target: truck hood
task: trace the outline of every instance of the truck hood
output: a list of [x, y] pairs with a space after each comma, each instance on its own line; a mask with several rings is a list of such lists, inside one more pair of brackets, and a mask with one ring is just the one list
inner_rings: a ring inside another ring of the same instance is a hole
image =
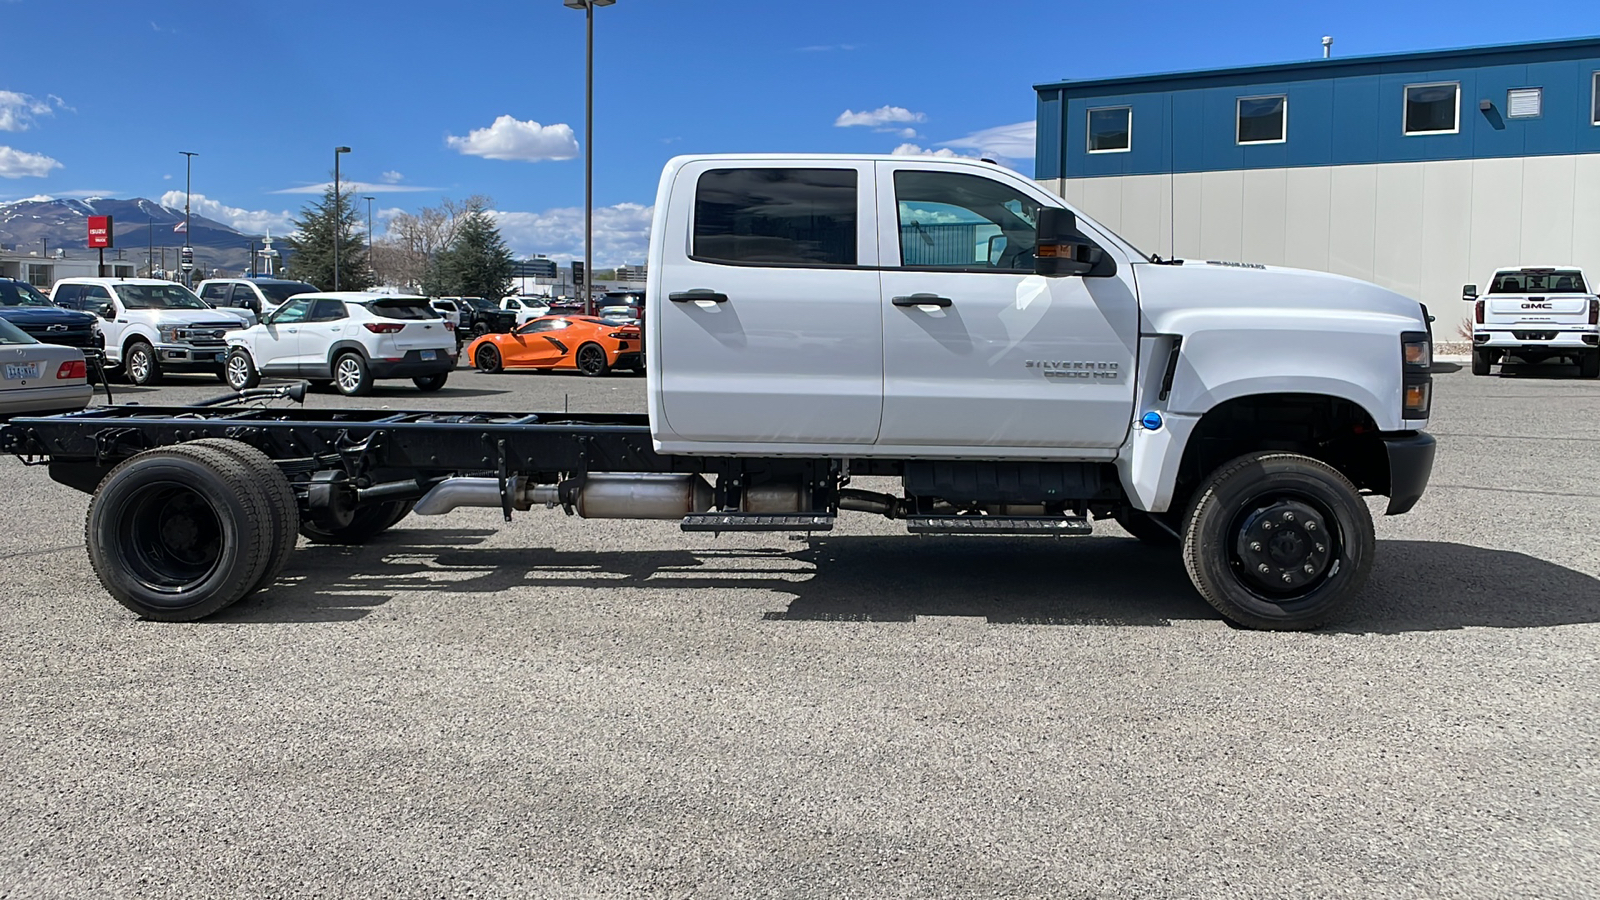
[[16, 324], [36, 324], [40, 325], [63, 324], [86, 327], [98, 321], [96, 316], [86, 313], [59, 308], [14, 306], [16, 307], [0, 307], [0, 317]]
[[1320, 319], [1329, 321], [1385, 320], [1397, 330], [1428, 331], [1420, 302], [1365, 281], [1324, 272], [1254, 264], [1184, 260], [1182, 265], [1142, 264], [1134, 266], [1146, 332], [1185, 334], [1184, 321], [1194, 315], [1289, 316], [1309, 323]]
[[121, 317], [158, 326], [189, 326], [194, 325], [231, 330], [247, 327], [253, 323], [253, 315], [249, 319], [235, 314], [245, 310], [229, 309], [140, 309], [125, 310]]

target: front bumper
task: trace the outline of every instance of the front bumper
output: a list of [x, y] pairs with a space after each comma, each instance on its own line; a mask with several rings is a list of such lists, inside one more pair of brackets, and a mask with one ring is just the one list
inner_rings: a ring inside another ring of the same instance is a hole
[[209, 371], [220, 367], [230, 349], [225, 345], [205, 346], [196, 346], [184, 344], [159, 344], [154, 349], [160, 366], [165, 370], [201, 369]]
[[1600, 348], [1600, 328], [1564, 328], [1532, 326], [1490, 330], [1479, 328], [1474, 329], [1473, 342], [1475, 348], [1512, 350], [1525, 349], [1549, 350], [1556, 351]]
[[437, 357], [432, 360], [425, 360], [421, 358], [422, 350], [410, 350], [401, 360], [368, 359], [368, 368], [373, 378], [379, 379], [424, 377], [453, 371], [456, 366], [457, 358], [452, 349], [439, 348], [433, 351]]
[[1397, 434], [1383, 438], [1389, 467], [1389, 504], [1384, 515], [1401, 515], [1411, 510], [1421, 498], [1429, 481], [1436, 450], [1436, 439], [1423, 431]]

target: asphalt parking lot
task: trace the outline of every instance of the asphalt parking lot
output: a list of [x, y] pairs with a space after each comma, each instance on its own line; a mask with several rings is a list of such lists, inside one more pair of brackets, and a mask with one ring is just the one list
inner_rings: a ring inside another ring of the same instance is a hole
[[[1410, 516], [1380, 520], [1378, 568], [1359, 606], [1317, 634], [1263, 634], [1229, 628], [1192, 592], [1176, 554], [1147, 549], [1107, 523], [1090, 539], [908, 538], [891, 523], [855, 514], [825, 540], [681, 534], [674, 523], [582, 522], [540, 510], [503, 527], [495, 510], [407, 521], [365, 548], [301, 547], [280, 584], [203, 624], [138, 622], [99, 590], [81, 547], [86, 498], [9, 459], [0, 462], [0, 490], [10, 503], [0, 550], [0, 897], [1591, 897], [1600, 892], [1600, 542], [1600, 384], [1533, 372], [1483, 379], [1446, 364], [1438, 378], [1433, 430], [1441, 444], [1430, 493]], [[639, 410], [644, 379], [461, 373], [436, 396], [386, 384], [364, 403], [398, 408]], [[223, 391], [211, 380], [123, 394], [146, 405], [191, 401]], [[314, 394], [317, 407], [348, 404], [335, 394]]]

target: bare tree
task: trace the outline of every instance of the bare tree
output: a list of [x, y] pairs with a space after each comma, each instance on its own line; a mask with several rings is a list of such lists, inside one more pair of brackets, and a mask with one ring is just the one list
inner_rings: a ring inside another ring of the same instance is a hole
[[372, 266], [381, 282], [414, 291], [420, 289], [437, 254], [454, 243], [462, 225], [470, 214], [492, 208], [493, 202], [489, 196], [478, 194], [459, 202], [444, 197], [438, 207], [425, 207], [415, 214], [401, 213], [390, 219], [384, 237], [373, 241]]

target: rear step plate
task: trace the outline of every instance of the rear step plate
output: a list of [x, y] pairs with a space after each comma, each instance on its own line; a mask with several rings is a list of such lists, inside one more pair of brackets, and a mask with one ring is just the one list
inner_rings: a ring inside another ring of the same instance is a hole
[[779, 515], [736, 513], [705, 513], [689, 515], [682, 519], [681, 530], [687, 532], [724, 532], [743, 531], [766, 532], [802, 531], [831, 531], [835, 520], [833, 516], [825, 514], [801, 514]]
[[1086, 535], [1092, 533], [1092, 525], [1087, 519], [1056, 516], [1023, 517], [973, 515], [969, 516], [911, 516], [907, 518], [907, 530], [913, 534], [994, 534], [1017, 535]]

